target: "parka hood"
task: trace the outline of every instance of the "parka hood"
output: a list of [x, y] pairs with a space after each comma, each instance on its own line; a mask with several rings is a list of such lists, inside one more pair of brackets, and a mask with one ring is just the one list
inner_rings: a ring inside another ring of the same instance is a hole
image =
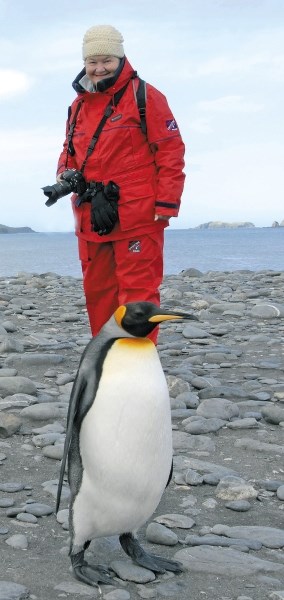
[[82, 69], [73, 82], [72, 86], [78, 94], [104, 92], [111, 90], [111, 94], [115, 93], [119, 89], [129, 81], [129, 80], [137, 75], [136, 71], [132, 67], [126, 57], [123, 57], [117, 70], [113, 77], [101, 80], [97, 84], [96, 89], [92, 89], [93, 86], [89, 79], [86, 75], [86, 71], [85, 67]]

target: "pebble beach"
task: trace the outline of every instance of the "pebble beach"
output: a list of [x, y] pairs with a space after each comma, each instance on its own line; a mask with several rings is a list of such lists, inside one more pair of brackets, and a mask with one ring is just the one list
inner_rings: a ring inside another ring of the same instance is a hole
[[191, 311], [198, 321], [168, 322], [160, 326], [158, 350], [167, 380], [171, 403], [174, 458], [173, 478], [152, 518], [139, 533], [139, 539], [147, 551], [181, 561], [184, 569], [180, 575], [166, 573], [157, 577], [153, 572], [134, 565], [121, 549], [117, 537], [103, 538], [92, 542], [87, 553], [88, 562], [106, 563], [113, 570], [113, 585], [102, 585], [99, 590], [76, 581], [71, 573], [68, 552], [68, 485], [64, 484], [60, 512], [55, 514], [55, 500], [63, 449], [69, 398], [81, 355], [90, 337], [81, 279], [49, 272], [43, 274], [20, 272], [15, 277], [0, 277], [0, 568], [0, 600], [41, 600], [95, 598], [106, 600], [138, 600], [142, 598], [189, 600], [284, 600], [284, 271], [265, 271], [203, 272], [189, 268], [176, 275], [166, 275], [161, 288], [161, 304], [165, 309]]

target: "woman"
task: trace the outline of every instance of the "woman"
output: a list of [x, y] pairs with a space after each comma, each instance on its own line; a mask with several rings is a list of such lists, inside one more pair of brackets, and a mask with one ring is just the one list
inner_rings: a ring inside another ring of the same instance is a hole
[[[83, 278], [84, 291], [92, 334], [96, 334], [118, 306], [127, 302], [138, 301], [150, 301], [160, 305], [159, 289], [163, 276], [163, 248], [164, 228], [168, 225], [170, 217], [177, 216], [184, 183], [184, 146], [176, 123], [165, 97], [150, 84], [146, 84], [146, 135], [142, 129], [136, 94], [139, 82], [137, 75], [125, 56], [122, 36], [113, 26], [103, 25], [90, 28], [85, 34], [83, 40], [84, 67], [73, 83], [77, 96], [69, 110], [65, 143], [58, 162], [57, 178], [58, 182], [67, 168], [82, 171], [87, 182], [95, 182], [81, 198], [74, 194], [72, 200]], [[110, 182], [112, 187], [109, 195], [105, 186]]]

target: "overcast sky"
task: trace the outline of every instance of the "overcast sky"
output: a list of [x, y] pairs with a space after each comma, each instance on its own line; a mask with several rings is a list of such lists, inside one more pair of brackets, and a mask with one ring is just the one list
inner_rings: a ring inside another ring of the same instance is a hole
[[41, 187], [55, 183], [55, 172], [64, 137], [67, 108], [76, 95], [70, 84], [83, 66], [81, 54], [82, 38], [87, 28], [98, 24], [111, 24], [123, 33], [126, 55], [140, 76], [165, 94], [178, 123], [186, 146], [186, 184], [179, 219], [172, 219], [172, 228], [189, 228], [211, 220], [236, 221], [250, 221], [260, 227], [284, 220], [283, 186], [284, 132], [284, 0], [136, 0], [95, 2], [91, 0], [0, 0], [0, 105], [1, 117], [0, 140], [0, 171], [1, 223], [10, 226], [29, 226], [38, 231], [72, 231], [73, 225], [69, 197], [63, 198], [54, 207], [46, 208]]

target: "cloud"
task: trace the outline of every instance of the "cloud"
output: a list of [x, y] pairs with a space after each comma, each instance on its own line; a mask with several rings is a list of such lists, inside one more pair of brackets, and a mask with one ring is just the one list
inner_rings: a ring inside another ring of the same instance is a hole
[[237, 73], [246, 74], [256, 67], [266, 65], [269, 61], [269, 57], [262, 54], [257, 54], [253, 56], [245, 56], [241, 58], [218, 56], [210, 59], [196, 66], [192, 71], [192, 76], [201, 77], [201, 76], [222, 75], [232, 75]]
[[13, 165], [17, 162], [19, 167], [25, 163], [39, 162], [43, 163], [47, 158], [51, 158], [55, 161], [62, 147], [63, 139], [62, 132], [54, 132], [49, 128], [40, 127], [42, 128], [3, 130], [0, 133], [0, 164]]
[[11, 69], [0, 69], [0, 98], [7, 98], [17, 94], [20, 92], [25, 92], [29, 90], [33, 84], [33, 80], [24, 72]]
[[259, 103], [252, 102], [245, 100], [242, 96], [236, 95], [231, 95], [218, 98], [214, 100], [204, 101], [200, 101], [198, 104], [198, 108], [203, 111], [220, 112], [239, 112], [243, 113], [258, 112], [264, 109], [264, 105]]
[[225, 149], [208, 152], [192, 154], [190, 165], [192, 165], [190, 176], [187, 178], [185, 192], [183, 196], [181, 214], [178, 225], [182, 227], [184, 222], [187, 226], [194, 226], [211, 220], [234, 221], [251, 221], [257, 226], [270, 226], [274, 220], [281, 221], [284, 217], [283, 200], [280, 191], [284, 187], [284, 178], [282, 165], [284, 150], [283, 143], [272, 142], [270, 143], [259, 143], [234, 145]]
[[209, 119], [204, 118], [200, 117], [193, 120], [189, 122], [189, 130], [195, 131], [195, 132], [203, 134], [208, 134], [213, 132], [213, 129], [210, 123]]

